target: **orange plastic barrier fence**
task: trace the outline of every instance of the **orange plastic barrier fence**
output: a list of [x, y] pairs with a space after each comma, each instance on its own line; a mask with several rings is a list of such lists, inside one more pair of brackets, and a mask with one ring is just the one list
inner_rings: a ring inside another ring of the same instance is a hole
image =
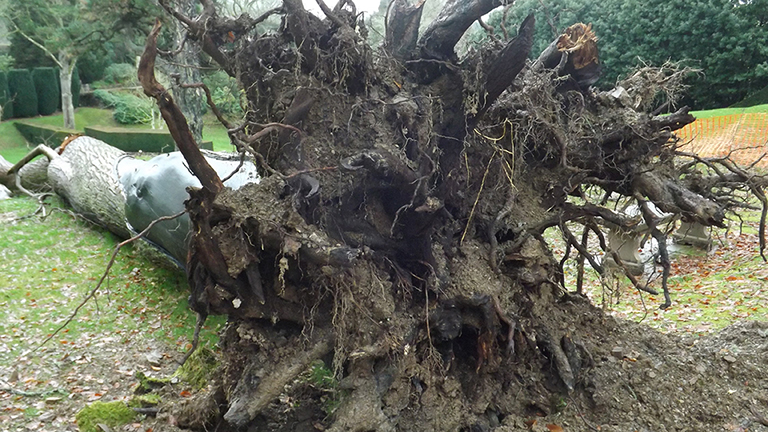
[[[675, 132], [683, 145], [679, 150], [698, 154], [703, 157], [715, 157], [730, 156], [733, 160], [742, 165], [751, 165], [768, 151], [768, 113], [746, 113], [700, 119]], [[768, 155], [758, 161], [757, 166], [768, 167]]]

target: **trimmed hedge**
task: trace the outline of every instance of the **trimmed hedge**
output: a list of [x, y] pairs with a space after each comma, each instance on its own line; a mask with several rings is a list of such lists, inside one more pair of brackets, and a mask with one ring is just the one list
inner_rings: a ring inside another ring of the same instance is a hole
[[14, 125], [29, 143], [33, 145], [44, 144], [54, 148], [58, 147], [67, 136], [80, 133], [79, 131], [48, 125], [42, 125], [21, 121], [15, 121]]
[[757, 105], [768, 104], [768, 85], [760, 90], [750, 95], [741, 101], [731, 106], [735, 108], [742, 108], [749, 107]]
[[7, 74], [6, 72], [0, 71], [0, 107], [2, 107], [2, 121], [13, 117], [13, 106], [8, 89]]
[[36, 88], [38, 103], [38, 113], [44, 116], [52, 114], [56, 111], [61, 101], [60, 87], [58, 74], [56, 68], [46, 67], [40, 67], [32, 69], [32, 77]]
[[80, 103], [81, 83], [79, 75], [78, 67], [74, 67], [71, 84], [72, 96], [73, 104], [74, 108], [78, 108]]
[[35, 117], [38, 113], [38, 105], [37, 94], [31, 72], [26, 69], [12, 69], [8, 74], [8, 84], [9, 94], [13, 101], [13, 109], [15, 117]]
[[[168, 130], [140, 130], [116, 127], [85, 127], [85, 134], [105, 142], [110, 145], [127, 152], [134, 152], [165, 153], [175, 151], [175, 143]], [[204, 149], [212, 150], [212, 142], [203, 142], [200, 147]]]

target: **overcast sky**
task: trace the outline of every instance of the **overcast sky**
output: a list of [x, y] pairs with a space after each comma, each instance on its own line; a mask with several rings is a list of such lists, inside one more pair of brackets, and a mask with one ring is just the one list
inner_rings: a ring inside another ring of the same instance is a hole
[[[357, 8], [358, 12], [364, 11], [369, 13], [369, 14], [377, 10], [380, 2], [380, 0], [353, 0], [353, 1]], [[305, 7], [310, 10], [317, 13], [321, 13], [316, 1], [317, 0], [303, 0]], [[332, 8], [335, 6], [336, 2], [335, 0], [325, 0], [325, 2], [328, 6]]]

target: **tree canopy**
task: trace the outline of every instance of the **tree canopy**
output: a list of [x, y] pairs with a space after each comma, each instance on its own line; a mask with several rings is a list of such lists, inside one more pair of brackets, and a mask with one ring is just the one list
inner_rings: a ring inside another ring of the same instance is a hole
[[532, 11], [538, 20], [532, 53], [539, 53], [562, 29], [575, 22], [592, 23], [600, 41], [603, 75], [598, 84], [604, 88], [611, 88], [617, 80], [628, 75], [632, 69], [643, 62], [653, 65], [659, 65], [671, 60], [701, 70], [701, 74], [686, 80], [691, 87], [684, 101], [698, 109], [728, 106], [768, 85], [768, 45], [755, 42], [767, 39], [766, 12], [768, 5], [765, 0], [742, 2], [731, 0], [651, 0], [642, 2], [617, 0], [594, 1], [586, 0], [554, 0], [543, 2], [536, 0], [516, 1], [507, 11], [496, 11], [488, 22], [498, 28], [502, 18], [506, 15], [506, 28], [511, 28]]
[[[156, 8], [150, 0], [92, 0], [80, 1], [58, 0], [7, 0], [3, 5], [2, 14], [10, 24], [10, 29], [13, 33], [12, 40], [18, 41], [21, 37], [42, 51], [40, 57], [46, 57], [40, 65], [54, 64], [59, 67], [62, 92], [62, 108], [66, 127], [74, 128], [74, 118], [70, 87], [73, 70], [79, 58], [87, 53], [102, 49], [104, 43], [124, 31], [150, 19], [157, 14]], [[21, 49], [16, 52], [20, 57], [21, 63], [31, 62], [29, 56], [24, 56], [23, 44]], [[25, 66], [38, 66], [30, 63]]]

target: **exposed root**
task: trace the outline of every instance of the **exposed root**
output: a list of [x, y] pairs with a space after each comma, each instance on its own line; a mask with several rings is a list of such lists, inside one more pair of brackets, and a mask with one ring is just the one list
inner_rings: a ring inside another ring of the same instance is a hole
[[179, 368], [181, 368], [192, 355], [195, 351], [198, 346], [199, 342], [199, 335], [202, 328], [205, 323], [207, 316], [203, 313], [197, 312], [197, 319], [191, 344], [192, 345], [188, 351], [184, 356], [179, 362]]
[[310, 348], [296, 347], [296, 355], [273, 367], [268, 372], [264, 370], [262, 365], [255, 363], [248, 364], [230, 399], [229, 408], [223, 418], [229, 423], [236, 426], [243, 426], [247, 424], [281, 393], [284, 391], [285, 386], [306, 370], [313, 361], [329, 353], [333, 346], [331, 336], [318, 334]]

